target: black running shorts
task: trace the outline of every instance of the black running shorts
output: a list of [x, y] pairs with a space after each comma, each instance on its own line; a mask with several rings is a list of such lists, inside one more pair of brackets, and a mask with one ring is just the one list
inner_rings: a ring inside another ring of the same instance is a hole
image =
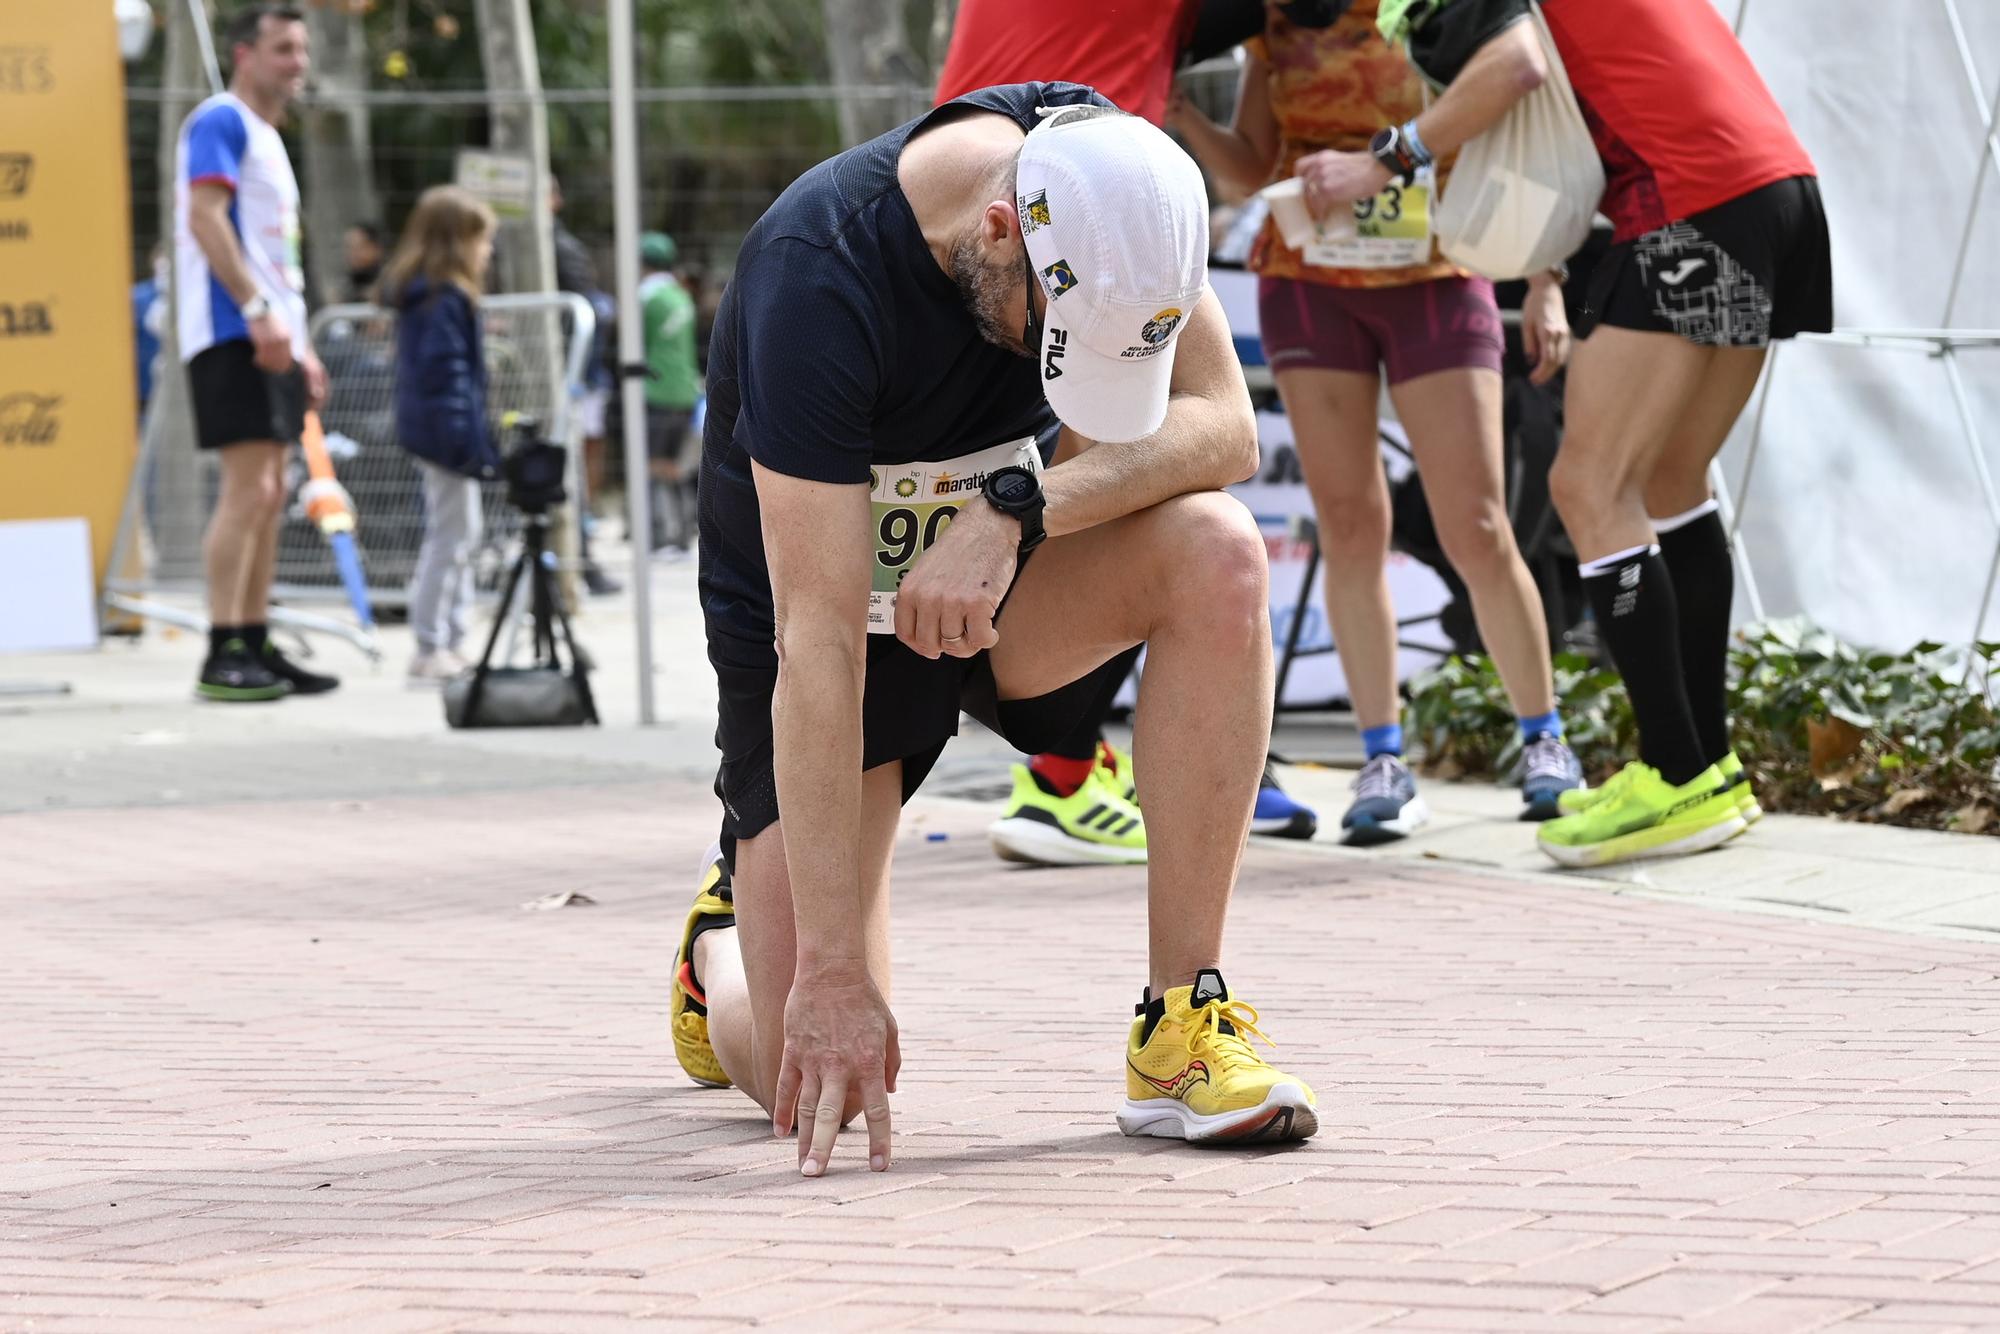
[[1642, 331], [1670, 333], [1702, 346], [1758, 347], [1805, 332], [1825, 332], [1833, 328], [1832, 279], [1828, 231], [1815, 178], [1806, 176], [1784, 179], [1611, 248], [1593, 270], [1577, 332], [1585, 337], [1598, 323]]
[[[968, 658], [925, 659], [892, 635], [869, 634], [863, 704], [863, 770], [901, 759], [904, 802], [914, 795], [957, 730], [963, 711], [1027, 754], [1048, 751], [1074, 730], [1108, 687], [1106, 674], [1130, 670], [1122, 654], [1081, 678], [1047, 694], [1024, 700], [1000, 700], [987, 653]], [[722, 754], [714, 788], [724, 807], [721, 842], [733, 865], [735, 840], [754, 837], [779, 818], [771, 711], [777, 673], [767, 645], [759, 652], [711, 628], [707, 641], [719, 688], [717, 745]]]
[[303, 434], [307, 397], [304, 373], [296, 363], [285, 374], [271, 375], [254, 365], [254, 347], [246, 338], [217, 344], [198, 353], [187, 366], [199, 449], [212, 450], [250, 442], [297, 443]]

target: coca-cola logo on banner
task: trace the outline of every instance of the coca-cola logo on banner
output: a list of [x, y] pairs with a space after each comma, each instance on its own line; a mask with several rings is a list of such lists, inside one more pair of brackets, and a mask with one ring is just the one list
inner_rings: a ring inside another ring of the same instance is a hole
[[62, 396], [22, 391], [0, 396], [0, 447], [33, 446], [45, 447], [55, 445], [60, 435], [60, 410], [64, 401]]

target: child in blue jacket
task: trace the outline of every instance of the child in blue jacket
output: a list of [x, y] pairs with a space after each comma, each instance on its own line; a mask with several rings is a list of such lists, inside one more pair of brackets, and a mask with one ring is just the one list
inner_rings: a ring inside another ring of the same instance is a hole
[[411, 685], [436, 685], [468, 669], [459, 653], [473, 596], [472, 560], [481, 534], [481, 479], [496, 475], [500, 461], [488, 419], [485, 367], [478, 306], [495, 230], [494, 214], [482, 201], [456, 186], [437, 186], [422, 194], [382, 278], [380, 300], [399, 311], [395, 416], [399, 443], [414, 459], [422, 476], [425, 502], [424, 535], [410, 590], [409, 618], [419, 647], [408, 671]]

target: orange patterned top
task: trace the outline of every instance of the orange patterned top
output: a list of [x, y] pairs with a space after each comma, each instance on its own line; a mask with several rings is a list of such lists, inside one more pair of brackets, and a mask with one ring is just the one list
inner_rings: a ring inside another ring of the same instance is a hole
[[[1339, 20], [1325, 29], [1299, 28], [1285, 19], [1274, 3], [1267, 6], [1267, 31], [1248, 45], [1269, 67], [1269, 94], [1280, 135], [1279, 156], [1271, 182], [1289, 178], [1299, 157], [1324, 149], [1365, 150], [1373, 134], [1385, 125], [1401, 124], [1423, 110], [1422, 83], [1400, 49], [1389, 46], [1376, 31], [1377, 0], [1357, 0]], [[1464, 275], [1464, 271], [1442, 260], [1433, 241], [1431, 264], [1392, 268], [1329, 268], [1305, 264], [1300, 252], [1285, 245], [1274, 220], [1267, 220], [1250, 256], [1250, 268], [1264, 276], [1297, 279], [1343, 287], [1387, 287]], [[1439, 164], [1438, 185], [1442, 187], [1449, 161]]]

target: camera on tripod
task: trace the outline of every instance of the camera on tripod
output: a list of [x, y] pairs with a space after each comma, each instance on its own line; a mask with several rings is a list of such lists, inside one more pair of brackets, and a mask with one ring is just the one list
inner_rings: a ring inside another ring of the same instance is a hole
[[501, 472], [506, 484], [508, 503], [529, 516], [541, 516], [567, 499], [564, 485], [568, 453], [561, 445], [541, 437], [537, 418], [523, 414], [509, 413], [502, 424], [512, 433], [512, 444], [503, 456]]

